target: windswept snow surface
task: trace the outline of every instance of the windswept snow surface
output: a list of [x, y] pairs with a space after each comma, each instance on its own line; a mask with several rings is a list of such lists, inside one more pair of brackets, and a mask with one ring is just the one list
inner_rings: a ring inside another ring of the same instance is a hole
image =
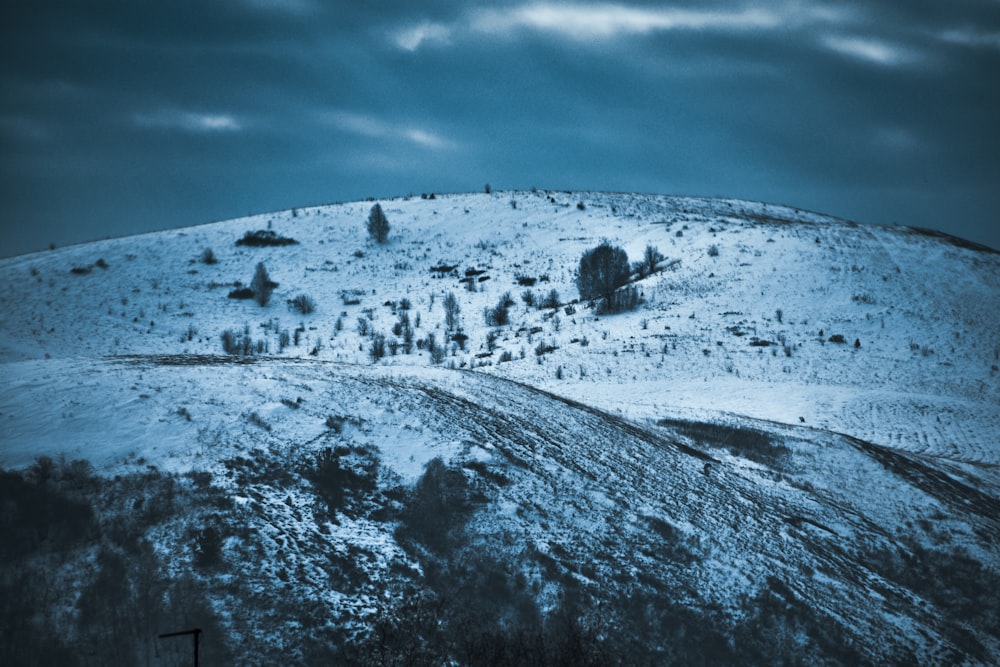
[[[271, 465], [298, 470], [329, 447], [379, 452], [379, 493], [412, 486], [432, 458], [452, 462], [487, 492], [468, 529], [482, 547], [519, 563], [543, 610], [557, 605], [563, 576], [590, 590], [642, 591], [740, 623], [761, 590], [812, 610], [815, 627], [836, 626], [865, 659], [990, 662], [1000, 659], [1000, 640], [986, 621], [901, 575], [896, 551], [972, 559], [987, 582], [1000, 578], [1000, 254], [954, 239], [903, 227], [872, 227], [770, 204], [645, 195], [537, 191], [382, 200], [391, 228], [388, 244], [375, 245], [364, 231], [372, 201], [305, 208], [0, 260], [0, 365], [0, 467], [23, 469], [40, 456], [88, 459], [107, 478], [147, 469], [179, 474], [205, 470], [244, 513], [264, 565], [248, 563], [236, 537], [226, 543], [234, 567], [255, 591], [288, 587], [321, 607], [332, 624], [360, 631], [400, 600], [398, 587], [421, 570], [377, 512], [326, 519], [313, 506], [310, 483], [298, 473], [282, 481], [259, 473]], [[666, 257], [651, 276], [632, 276], [643, 302], [632, 312], [604, 316], [590, 303], [577, 303], [574, 275], [581, 253], [605, 239], [624, 248], [634, 262], [652, 244]], [[393, 327], [405, 313], [421, 343], [431, 334], [449, 347], [437, 367], [424, 345], [372, 361], [370, 329], [401, 345]], [[226, 295], [249, 282], [259, 261], [278, 285], [267, 307]], [[260, 623], [230, 591], [214, 597], [235, 636]], [[364, 584], [333, 584], [320, 563], [328, 552], [358, 561]], [[250, 357], [221, 356], [222, 331], [247, 332], [267, 350]], [[249, 641], [246, 658], [305, 635], [301, 626], [279, 626]], [[298, 240], [296, 245], [257, 248], [234, 245], [245, 233], [263, 229]], [[465, 349], [452, 342], [441, 301], [451, 291], [458, 298]], [[484, 315], [508, 291], [514, 301], [508, 326], [488, 327]], [[728, 437], [751, 431], [765, 432], [775, 445], [753, 453]], [[185, 551], [180, 532], [156, 535], [162, 553]], [[294, 312], [289, 302], [304, 293], [317, 304], [313, 314]], [[559, 308], [528, 306], [528, 290], [537, 304], [556, 291]], [[704, 422], [740, 429], [703, 434]], [[948, 579], [929, 562], [922, 573]], [[219, 261], [199, 261], [206, 247]]]

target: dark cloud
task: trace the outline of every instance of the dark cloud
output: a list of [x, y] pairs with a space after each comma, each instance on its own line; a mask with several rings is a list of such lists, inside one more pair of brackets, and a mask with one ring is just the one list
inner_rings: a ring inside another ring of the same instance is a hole
[[778, 201], [865, 221], [935, 227], [999, 247], [1000, 134], [995, 128], [1000, 112], [1000, 3], [981, 1], [889, 3], [758, 2], [486, 3], [333, 3], [316, 0], [227, 0], [209, 3], [52, 2], [5, 2], [0, 9], [0, 210], [6, 229], [4, 255], [98, 237], [162, 228], [311, 203], [426, 191], [478, 190], [486, 180], [499, 187], [589, 188], [732, 196]]

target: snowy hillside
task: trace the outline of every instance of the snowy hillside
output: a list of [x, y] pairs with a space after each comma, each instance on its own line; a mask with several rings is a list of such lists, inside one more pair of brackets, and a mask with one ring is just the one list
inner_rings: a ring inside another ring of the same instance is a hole
[[[995, 662], [1000, 656], [995, 587], [1000, 581], [1000, 254], [950, 237], [903, 227], [871, 227], [775, 205], [661, 196], [537, 191], [382, 200], [391, 227], [387, 244], [370, 241], [365, 226], [373, 201], [306, 208], [0, 260], [0, 364], [0, 463], [4, 472], [5, 531], [23, 547], [6, 549], [5, 614], [21, 619], [21, 643], [4, 634], [4, 664], [21, 664], [34, 638], [60, 633], [52, 655], [160, 665], [188, 659], [187, 647], [167, 647], [154, 636], [197, 621], [206, 627], [205, 648], [219, 662], [347, 662], [504, 664], [565, 659], [596, 664], [647, 662]], [[664, 256], [653, 271], [632, 274], [641, 302], [628, 313], [600, 314], [596, 303], [579, 302], [574, 276], [582, 253], [604, 240], [623, 248], [634, 262], [652, 245]], [[248, 287], [260, 262], [277, 285], [267, 305], [228, 296]], [[236, 244], [257, 231], [297, 243], [259, 247]], [[137, 612], [121, 618], [94, 601], [116, 595]], [[108, 649], [107, 625], [85, 620], [88, 613], [113, 616], [118, 649]], [[507, 323], [487, 317], [507, 292]], [[443, 301], [451, 293], [460, 308], [449, 328]], [[24, 592], [49, 581], [44, 607]], [[223, 332], [247, 353], [224, 355]]]

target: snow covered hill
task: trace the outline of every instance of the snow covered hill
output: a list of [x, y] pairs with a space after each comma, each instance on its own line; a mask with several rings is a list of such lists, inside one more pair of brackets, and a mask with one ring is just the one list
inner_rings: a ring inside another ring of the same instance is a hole
[[[166, 664], [187, 659], [154, 638], [195, 620], [214, 630], [205, 647], [222, 663], [406, 662], [514, 663], [531, 646], [537, 663], [577, 654], [582, 662], [935, 662], [1000, 660], [995, 586], [1000, 580], [1000, 254], [944, 235], [901, 227], [871, 227], [769, 204], [645, 195], [532, 191], [382, 200], [391, 227], [388, 244], [375, 244], [364, 229], [372, 201], [306, 208], [0, 260], [0, 364], [0, 463], [4, 468], [5, 531], [26, 545], [3, 553], [16, 572], [3, 581], [10, 618], [31, 610], [19, 644], [5, 633], [3, 663], [17, 664], [55, 631], [66, 639], [45, 649], [113, 661]], [[607, 315], [578, 298], [574, 277], [582, 253], [606, 239], [636, 260], [652, 245], [664, 256], [653, 271], [631, 276], [642, 300], [635, 310]], [[260, 262], [277, 285], [267, 306], [228, 295], [248, 286]], [[86, 613], [116, 617], [117, 652]], [[126, 621], [93, 601], [117, 595], [134, 612]], [[237, 245], [259, 231], [295, 244]], [[23, 593], [43, 580], [52, 590], [41, 607]], [[225, 356], [221, 336], [227, 331], [249, 354]], [[450, 328], [442, 302], [451, 293], [461, 310]], [[507, 323], [486, 317], [510, 293]]]

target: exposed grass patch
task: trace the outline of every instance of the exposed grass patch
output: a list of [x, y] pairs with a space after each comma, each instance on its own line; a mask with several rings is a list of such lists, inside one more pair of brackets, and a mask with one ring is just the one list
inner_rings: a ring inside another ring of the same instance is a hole
[[671, 428], [705, 446], [727, 448], [731, 454], [769, 465], [779, 464], [791, 451], [783, 445], [775, 444], [771, 435], [762, 430], [727, 424], [701, 422], [673, 419], [663, 419], [658, 422], [659, 425]]

